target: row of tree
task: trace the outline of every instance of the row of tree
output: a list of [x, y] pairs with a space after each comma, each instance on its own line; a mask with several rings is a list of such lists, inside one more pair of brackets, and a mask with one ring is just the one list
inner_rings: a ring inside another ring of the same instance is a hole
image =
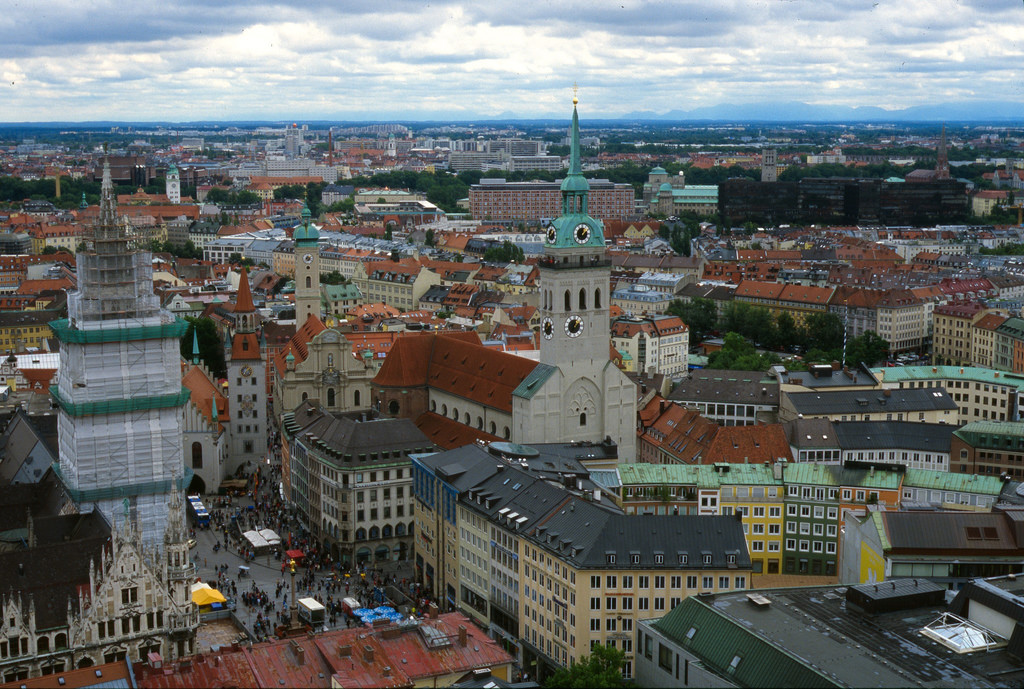
[[[666, 312], [678, 316], [688, 325], [691, 344], [699, 343], [714, 333], [735, 333], [739, 338], [770, 350], [778, 351], [803, 352], [805, 362], [842, 360], [845, 339], [846, 362], [874, 364], [885, 360], [890, 344], [871, 330], [855, 338], [846, 338], [843, 320], [838, 314], [823, 312], [807, 315], [799, 325], [787, 311], [774, 316], [766, 307], [741, 301], [730, 301], [720, 315], [714, 301], [703, 298], [696, 298], [686, 302], [674, 299]], [[750, 353], [746, 350], [734, 350], [738, 359]], [[744, 368], [744, 366], [722, 365], [714, 368]]]

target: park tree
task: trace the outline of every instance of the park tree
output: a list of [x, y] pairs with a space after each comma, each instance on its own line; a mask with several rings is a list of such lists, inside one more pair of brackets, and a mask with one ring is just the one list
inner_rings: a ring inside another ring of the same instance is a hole
[[804, 323], [808, 348], [814, 348], [829, 352], [837, 350], [841, 350], [844, 337], [844, 329], [842, 319], [835, 313], [816, 313], [806, 316]]
[[509, 263], [514, 262], [523, 263], [525, 256], [523, 249], [510, 241], [506, 240], [499, 246], [493, 246], [486, 250], [483, 257], [484, 262], [503, 263]]
[[761, 343], [774, 344], [777, 338], [774, 319], [766, 307], [734, 300], [727, 305], [719, 324], [719, 330], [735, 332], [755, 342]]
[[888, 356], [889, 342], [873, 331], [867, 331], [863, 334], [850, 340], [847, 345], [846, 356], [846, 362], [853, 367], [862, 363], [872, 366], [884, 360]]
[[621, 650], [605, 645], [593, 646], [591, 655], [583, 655], [578, 662], [573, 663], [567, 668], [561, 668], [542, 684], [549, 689], [585, 689], [590, 688], [599, 689], [629, 686], [622, 676], [622, 666], [625, 653]]
[[677, 299], [672, 301], [667, 310], [667, 314], [677, 316], [689, 327], [689, 340], [692, 345], [703, 341], [711, 331], [715, 329], [718, 319], [716, 305], [712, 300], [698, 297], [687, 302]]
[[708, 367], [712, 369], [759, 371], [765, 371], [771, 366], [780, 362], [779, 358], [772, 354], [760, 354], [754, 346], [741, 335], [735, 332], [729, 332], [725, 335], [723, 348], [709, 355]]

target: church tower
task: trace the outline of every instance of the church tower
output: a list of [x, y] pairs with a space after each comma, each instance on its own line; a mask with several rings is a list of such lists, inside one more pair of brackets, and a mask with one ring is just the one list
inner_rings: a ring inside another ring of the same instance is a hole
[[113, 527], [127, 517], [136, 523], [147, 546], [161, 548], [168, 516], [167, 508], [175, 492], [182, 491], [192, 472], [183, 473], [182, 436], [183, 408], [189, 393], [181, 384], [179, 341], [187, 326], [163, 308], [153, 290], [151, 253], [138, 249], [123, 223], [118, 221], [109, 165], [105, 162], [99, 215], [84, 251], [78, 253], [78, 289], [68, 296], [68, 319], [50, 323], [61, 343], [61, 359], [56, 384], [50, 390], [58, 405], [59, 476], [81, 512], [98, 508]]
[[227, 369], [230, 393], [229, 399], [232, 406], [229, 463], [224, 469], [229, 473], [234, 472], [238, 466], [250, 461], [256, 462], [265, 456], [267, 432], [266, 370], [260, 347], [258, 316], [253, 302], [247, 270], [243, 268], [241, 272], [234, 311], [235, 320]]
[[296, 330], [300, 329], [311, 315], [320, 317], [321, 309], [319, 253], [319, 234], [317, 229], [310, 221], [310, 212], [307, 206], [303, 206], [302, 221], [293, 234], [295, 257], [295, 290]]
[[544, 382], [537, 388], [515, 391], [513, 402], [513, 441], [523, 443], [585, 441], [600, 442], [609, 437], [618, 444], [620, 461], [635, 461], [636, 387], [610, 360], [611, 347], [609, 314], [611, 262], [607, 257], [602, 223], [588, 214], [589, 183], [582, 174], [578, 115], [574, 96], [571, 135], [570, 170], [561, 185], [562, 204], [561, 215], [546, 228], [544, 255], [539, 263], [541, 333], [538, 371], [534, 374]]
[[180, 182], [180, 177], [178, 169], [172, 161], [168, 169], [166, 179], [166, 195], [171, 205], [178, 205], [181, 203]]

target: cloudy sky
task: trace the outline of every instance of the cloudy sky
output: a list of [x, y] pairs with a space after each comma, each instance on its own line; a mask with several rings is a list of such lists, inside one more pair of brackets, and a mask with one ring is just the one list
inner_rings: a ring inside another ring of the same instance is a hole
[[581, 116], [610, 117], [634, 111], [666, 112], [719, 104], [800, 101], [809, 103], [892, 108], [969, 101], [1024, 102], [1024, 2], [1020, 0], [588, 0], [365, 1], [255, 0], [119, 0], [6, 0], [0, 4], [0, 121], [122, 121], [413, 119], [476, 117], [511, 113], [521, 117], [565, 116], [573, 82], [580, 84]]

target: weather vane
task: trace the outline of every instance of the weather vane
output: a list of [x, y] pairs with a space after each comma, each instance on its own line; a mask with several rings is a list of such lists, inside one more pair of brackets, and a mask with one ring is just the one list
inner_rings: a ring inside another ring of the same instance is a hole
[[573, 89], [573, 103], [574, 105], [578, 104], [578, 96], [577, 98], [578, 86], [577, 84], [574, 80]]

